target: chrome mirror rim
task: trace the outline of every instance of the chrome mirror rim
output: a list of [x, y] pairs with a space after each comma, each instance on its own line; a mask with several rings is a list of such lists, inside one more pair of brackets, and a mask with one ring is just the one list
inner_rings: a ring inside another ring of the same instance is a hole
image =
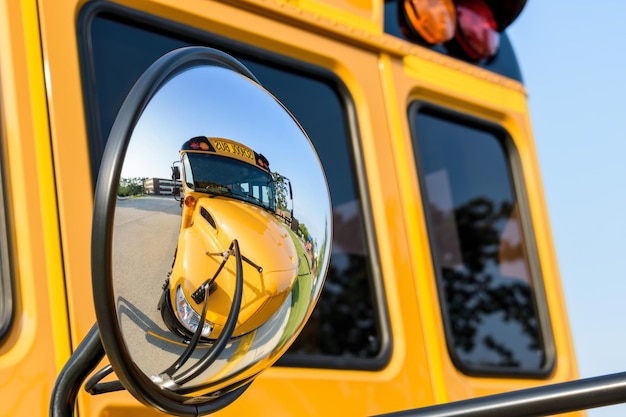
[[195, 416], [212, 413], [228, 405], [242, 394], [254, 378], [238, 382], [217, 396], [188, 397], [160, 388], [135, 365], [126, 346], [116, 315], [115, 297], [112, 279], [112, 256], [113, 224], [117, 191], [124, 159], [134, 127], [148, 103], [160, 88], [170, 79], [181, 72], [196, 66], [209, 65], [230, 69], [257, 82], [254, 76], [238, 61], [223, 52], [207, 47], [186, 47], [168, 53], [155, 62], [142, 76], [133, 87], [123, 104], [113, 125], [103, 156], [94, 194], [91, 259], [93, 296], [100, 337], [105, 351], [113, 369], [122, 384], [132, 395], [145, 404], [165, 412], [182, 416], [191, 415]]

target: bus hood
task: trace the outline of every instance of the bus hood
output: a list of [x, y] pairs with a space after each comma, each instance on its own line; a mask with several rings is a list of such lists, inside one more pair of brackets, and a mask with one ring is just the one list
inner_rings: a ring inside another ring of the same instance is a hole
[[[296, 280], [298, 259], [294, 242], [295, 236], [280, 218], [264, 209], [252, 204], [229, 198], [216, 196], [199, 198], [194, 211], [191, 225], [181, 231], [176, 259], [170, 280], [171, 291], [180, 286], [196, 310], [201, 312], [201, 304], [192, 302], [190, 296], [218, 271], [233, 240], [237, 240], [242, 258], [243, 276], [244, 283], [240, 313], [235, 335], [245, 334], [266, 320], [285, 300]], [[228, 254], [229, 259], [216, 277], [209, 296], [209, 311], [206, 319], [215, 324], [217, 330], [223, 325], [230, 309], [235, 288], [235, 267], [234, 256]]]

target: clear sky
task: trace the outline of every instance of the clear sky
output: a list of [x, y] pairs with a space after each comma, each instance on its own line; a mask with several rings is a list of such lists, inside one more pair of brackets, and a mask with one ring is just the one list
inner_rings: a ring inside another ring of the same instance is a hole
[[[535, 140], [543, 178], [543, 182], [581, 376], [586, 377], [626, 371], [626, 230], [626, 132], [622, 124], [626, 119], [626, 64], [624, 22], [626, 2], [622, 0], [607, 0], [600, 2], [576, 0], [528, 0], [526, 7], [507, 31], [515, 48], [529, 95], [529, 102]], [[589, 417], [626, 416], [626, 404], [590, 410]]]

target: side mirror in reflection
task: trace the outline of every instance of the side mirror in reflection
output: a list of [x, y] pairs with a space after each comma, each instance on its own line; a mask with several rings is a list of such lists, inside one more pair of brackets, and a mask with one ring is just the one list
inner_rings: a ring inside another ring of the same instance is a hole
[[171, 180], [179, 180], [181, 177], [180, 170], [178, 166], [177, 165], [173, 165], [171, 168], [172, 172], [171, 178], [173, 179]]
[[[309, 317], [321, 291], [329, 261], [331, 240], [331, 205], [325, 176], [312, 144], [296, 120], [278, 100], [265, 90], [242, 64], [224, 53], [205, 47], [189, 47], [173, 51], [156, 61], [136, 83], [120, 110], [107, 144], [96, 188], [92, 242], [93, 291], [100, 338], [113, 369], [123, 386], [143, 403], [175, 415], [207, 414], [222, 408], [238, 397], [259, 373], [271, 366], [291, 345]], [[174, 182], [172, 191], [180, 203], [159, 194], [130, 199], [116, 199], [120, 178], [169, 178]], [[310, 235], [307, 239], [299, 234], [298, 224], [305, 225]]]

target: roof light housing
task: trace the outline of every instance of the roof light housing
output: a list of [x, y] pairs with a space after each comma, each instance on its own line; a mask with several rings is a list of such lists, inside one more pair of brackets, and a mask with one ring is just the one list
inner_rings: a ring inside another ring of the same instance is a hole
[[411, 41], [432, 47], [450, 55], [474, 62], [478, 62], [493, 58], [499, 50], [501, 33], [517, 18], [526, 4], [526, 0], [398, 0], [401, 33]]

